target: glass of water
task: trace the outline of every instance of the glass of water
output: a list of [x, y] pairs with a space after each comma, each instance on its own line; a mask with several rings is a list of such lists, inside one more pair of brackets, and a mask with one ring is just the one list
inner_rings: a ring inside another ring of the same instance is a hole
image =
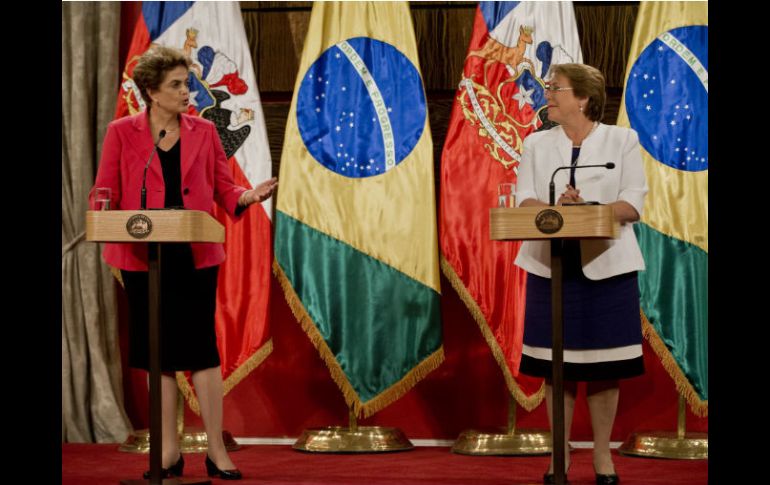
[[97, 187], [95, 190], [95, 209], [100, 211], [105, 210], [110, 210], [111, 196], [111, 188], [107, 187]]
[[498, 185], [497, 202], [497, 207], [504, 208], [511, 208], [515, 207], [515, 201], [514, 197], [515, 191], [515, 184], [511, 183], [501, 183]]

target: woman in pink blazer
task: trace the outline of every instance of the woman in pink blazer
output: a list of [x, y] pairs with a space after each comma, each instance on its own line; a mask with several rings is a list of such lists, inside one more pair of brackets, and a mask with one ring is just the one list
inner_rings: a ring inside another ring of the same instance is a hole
[[[277, 178], [269, 179], [251, 190], [235, 185], [215, 125], [207, 120], [186, 114], [190, 101], [188, 78], [191, 61], [182, 51], [157, 45], [142, 55], [133, 72], [134, 80], [147, 106], [146, 111], [110, 122], [104, 142], [100, 163], [94, 187], [111, 188], [113, 209], [138, 210], [141, 206], [141, 189], [146, 164], [151, 156], [146, 181], [148, 209], [181, 207], [212, 213], [215, 200], [235, 220], [248, 205], [264, 201], [272, 195], [277, 185]], [[205, 463], [209, 476], [238, 480], [242, 475], [229, 458], [222, 439], [222, 380], [215, 330], [216, 287], [218, 266], [225, 258], [223, 245], [216, 243], [164, 244], [161, 268], [164, 277], [161, 284], [162, 312], [161, 318], [162, 420], [163, 425], [162, 464], [164, 477], [182, 476], [184, 463], [177, 443], [176, 420], [177, 385], [174, 375], [175, 371], [190, 370], [201, 408], [201, 413], [208, 438], [208, 451]], [[147, 244], [105, 244], [103, 256], [107, 263], [120, 269], [130, 304], [129, 366], [148, 369]], [[95, 189], [91, 190], [90, 200], [93, 204]]]

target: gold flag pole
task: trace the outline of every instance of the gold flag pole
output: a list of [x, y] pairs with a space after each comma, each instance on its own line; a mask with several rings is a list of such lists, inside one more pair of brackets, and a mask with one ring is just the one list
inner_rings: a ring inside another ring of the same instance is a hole
[[684, 397], [680, 394], [679, 401], [677, 432], [658, 432], [632, 433], [619, 449], [619, 453], [629, 456], [680, 459], [708, 459], [708, 433], [696, 432], [686, 433], [686, 405]]
[[310, 428], [305, 430], [292, 447], [295, 450], [307, 452], [326, 453], [374, 453], [412, 450], [414, 446], [400, 429], [391, 427], [371, 426], [358, 426], [356, 415], [353, 410], [349, 408], [348, 427], [332, 426], [320, 428]]
[[483, 432], [474, 429], [463, 431], [458, 438], [452, 448], [452, 452], [460, 454], [473, 455], [539, 455], [551, 453], [551, 432], [525, 429], [516, 430], [516, 416], [518, 404], [512, 394], [509, 394], [507, 429], [500, 428], [500, 432]]

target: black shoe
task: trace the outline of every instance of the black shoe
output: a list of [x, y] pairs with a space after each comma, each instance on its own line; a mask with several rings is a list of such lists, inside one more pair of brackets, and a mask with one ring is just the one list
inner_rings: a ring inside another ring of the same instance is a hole
[[[546, 485], [555, 485], [556, 481], [555, 480], [555, 474], [551, 473], [545, 473], [543, 477], [543, 484]], [[565, 485], [569, 485], [570, 484], [569, 480], [568, 480], [565, 475]]]
[[[173, 465], [168, 468], [161, 468], [161, 478], [166, 479], [166, 478], [181, 477], [183, 474], [184, 462], [181, 452], [178, 461]], [[150, 479], [150, 472], [148, 469], [143, 475], [143, 479]]]
[[620, 480], [617, 474], [612, 474], [606, 475], [596, 473], [596, 485], [616, 485], [620, 483]]
[[205, 463], [208, 476], [213, 477], [217, 476], [224, 480], [238, 480], [242, 479], [242, 474], [238, 469], [226, 470], [220, 470], [214, 462], [210, 458], [207, 454]]

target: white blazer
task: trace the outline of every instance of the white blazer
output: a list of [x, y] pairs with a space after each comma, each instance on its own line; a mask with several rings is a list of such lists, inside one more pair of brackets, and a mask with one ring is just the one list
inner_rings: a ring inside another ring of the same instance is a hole
[[[601, 124], [583, 141], [577, 162], [578, 166], [615, 162], [615, 169], [597, 168], [579, 169], [575, 171], [576, 188], [580, 190], [580, 196], [587, 201], [597, 201], [604, 204], [622, 200], [632, 205], [641, 217], [644, 198], [648, 191], [637, 134], [633, 129]], [[559, 125], [547, 131], [534, 133], [525, 138], [521, 162], [519, 166], [516, 193], [517, 205], [527, 199], [536, 199], [548, 203], [550, 178], [556, 168], [571, 165], [572, 143]], [[631, 224], [621, 224], [619, 239], [581, 241], [581, 258], [583, 273], [588, 279], [598, 280], [646, 268]], [[514, 263], [530, 273], [547, 278], [551, 277], [550, 258], [550, 246], [548, 241], [524, 241]], [[559, 171], [555, 178], [555, 197], [557, 201], [569, 180], [570, 169]]]

